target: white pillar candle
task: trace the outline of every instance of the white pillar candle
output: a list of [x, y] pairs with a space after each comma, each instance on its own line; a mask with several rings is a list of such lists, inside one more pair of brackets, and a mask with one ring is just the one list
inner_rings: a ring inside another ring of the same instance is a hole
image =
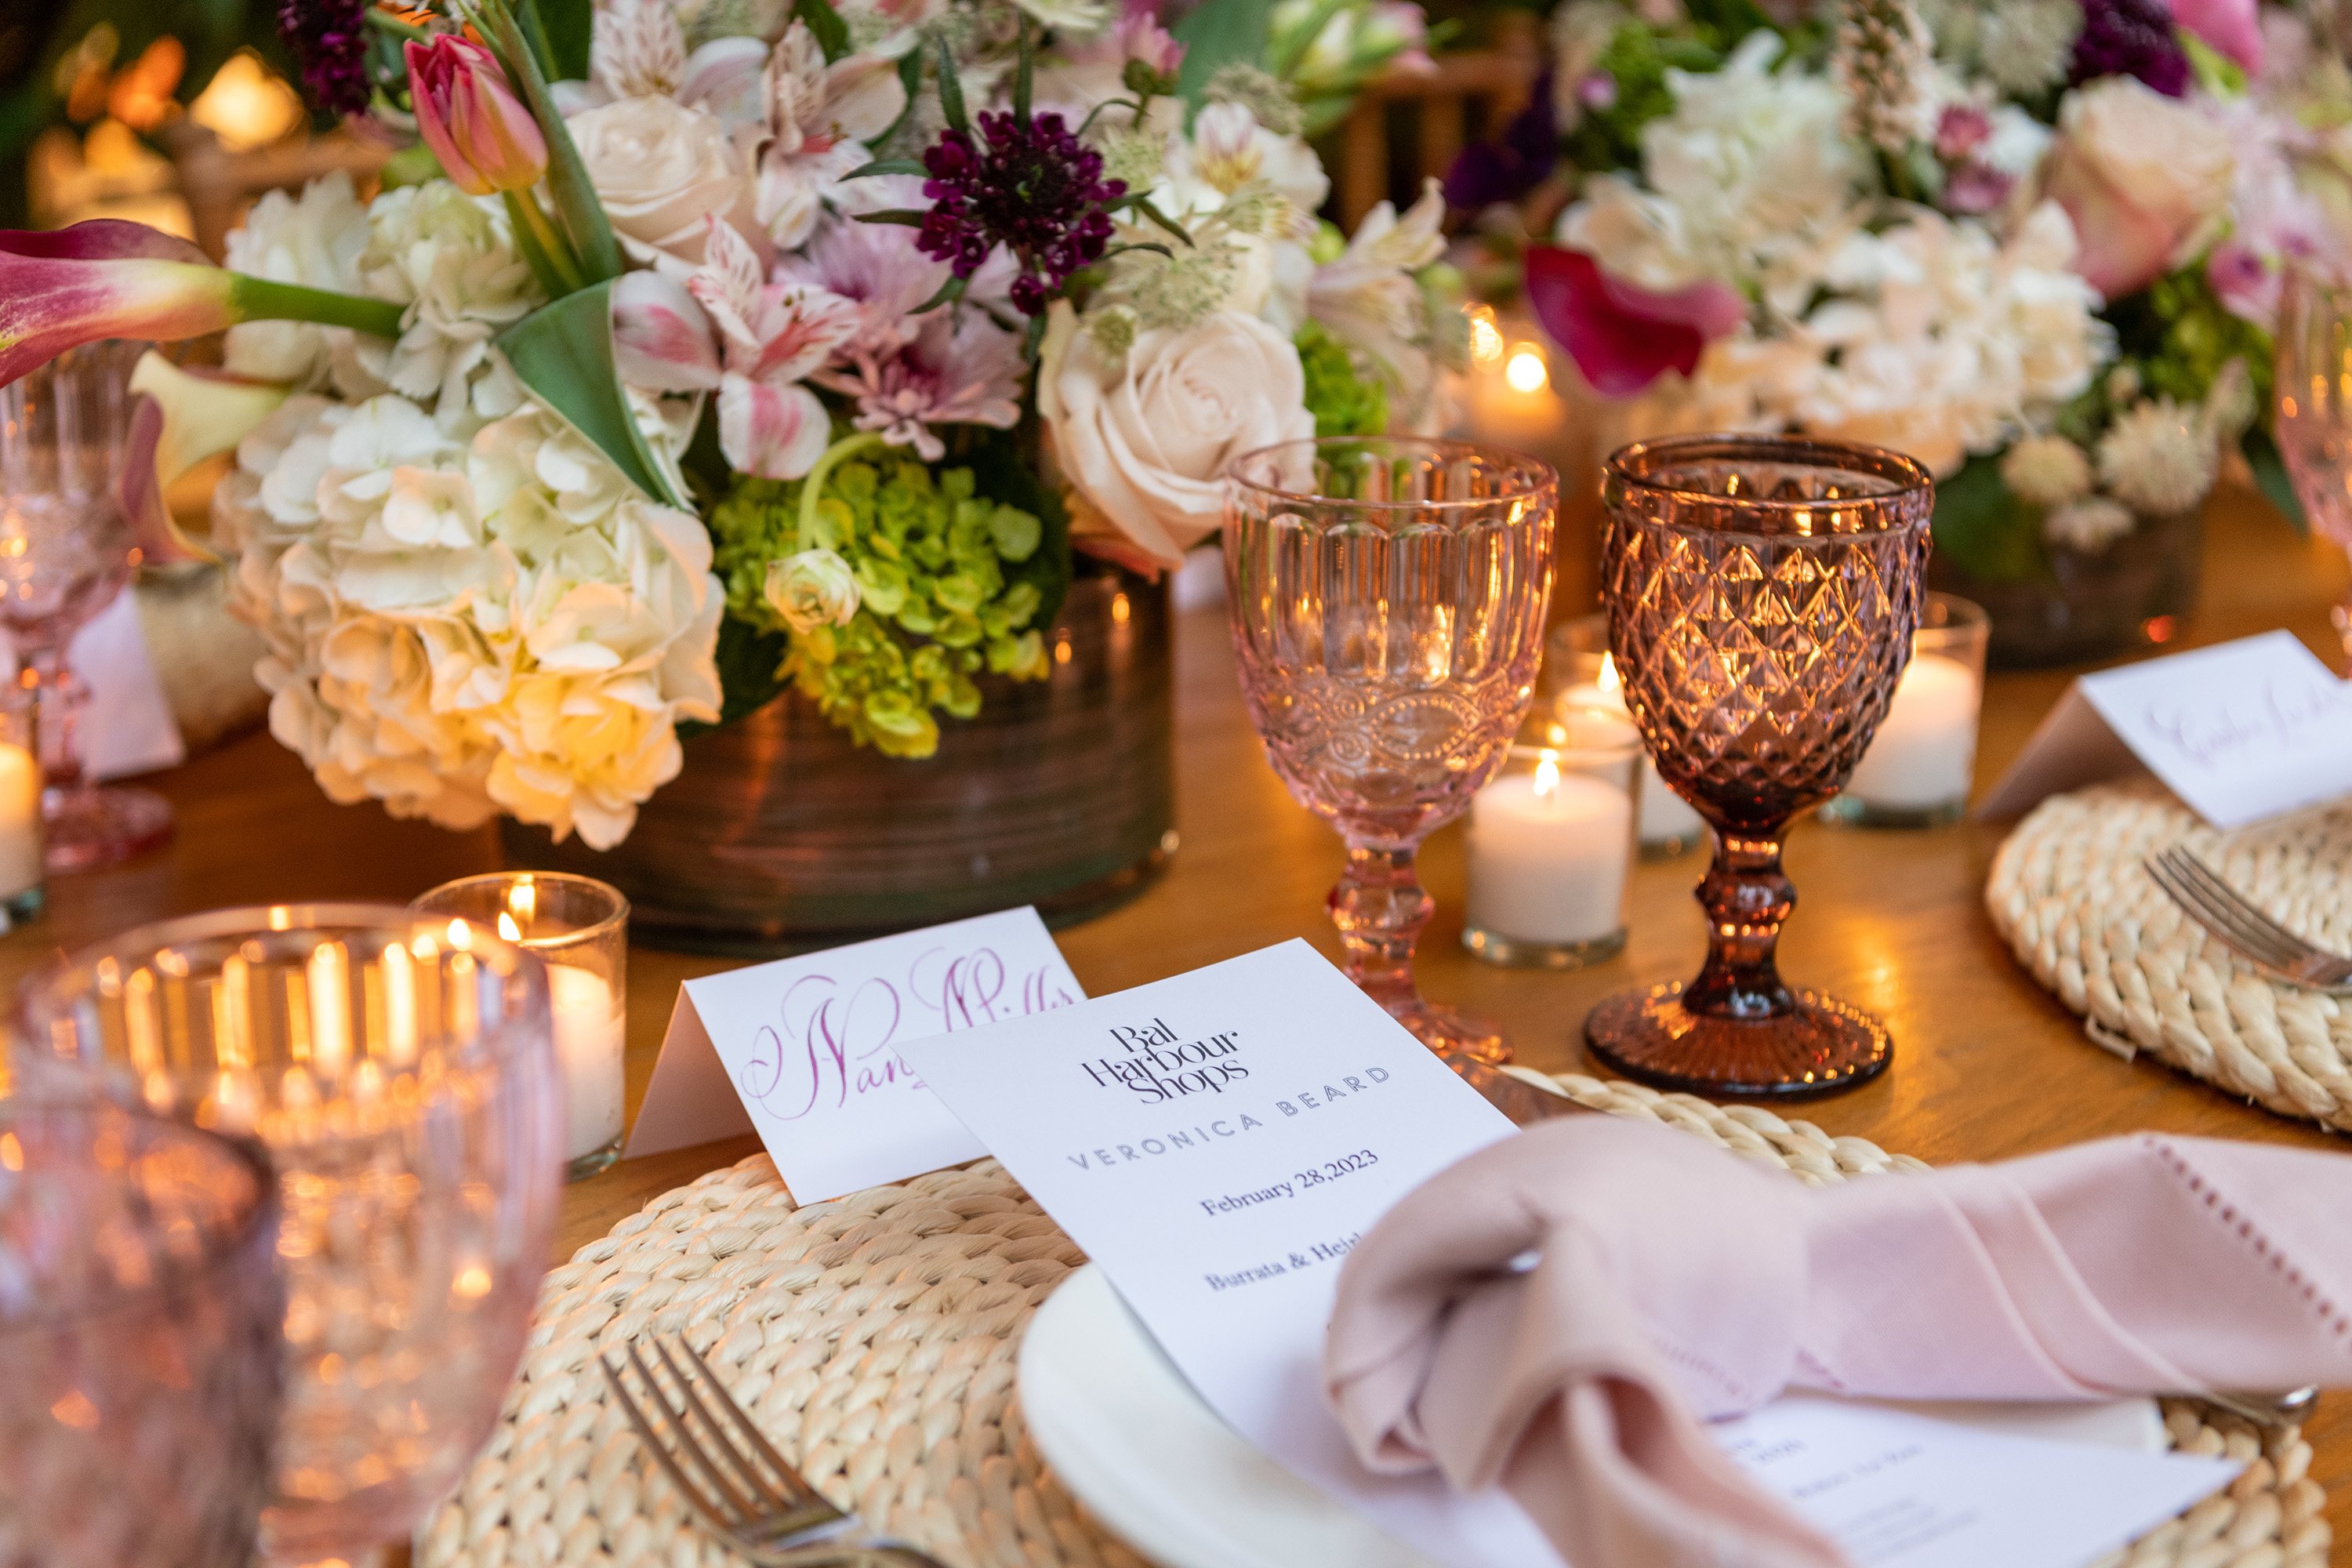
[[1474, 796], [1468, 831], [1468, 924], [1479, 930], [1522, 942], [1564, 944], [1600, 941], [1620, 931], [1629, 858], [1632, 804], [1624, 792], [1600, 779], [1558, 771], [1549, 761], [1532, 773], [1507, 773]]
[[572, 965], [552, 963], [547, 964], [556, 1052], [567, 1088], [567, 1159], [576, 1159], [606, 1147], [621, 1134], [624, 1114], [625, 1020], [610, 984], [602, 975]]
[[0, 901], [16, 897], [40, 884], [43, 877], [43, 850], [40, 774], [37, 762], [26, 747], [0, 742]]
[[[1639, 839], [1645, 846], [1675, 842], [1696, 843], [1705, 832], [1705, 822], [1696, 810], [1663, 783], [1645, 751], [1638, 762]], [[1558, 699], [1560, 706], [1597, 705], [1631, 719], [1611, 657], [1603, 655], [1600, 682], [1570, 686]]]
[[1933, 654], [1915, 655], [1898, 682], [1885, 720], [1846, 787], [1846, 793], [1868, 805], [1895, 810], [1926, 810], [1964, 800], [1969, 788], [1981, 694], [1976, 673], [1959, 661]]

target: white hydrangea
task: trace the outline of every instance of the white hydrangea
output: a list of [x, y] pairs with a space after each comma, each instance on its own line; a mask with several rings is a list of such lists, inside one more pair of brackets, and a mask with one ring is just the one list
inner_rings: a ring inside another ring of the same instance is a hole
[[470, 197], [446, 180], [385, 192], [369, 208], [367, 241], [355, 264], [363, 291], [404, 306], [402, 336], [394, 345], [365, 338], [358, 341], [359, 362], [380, 384], [427, 406], [446, 430], [463, 439], [487, 421], [505, 416], [520, 407], [524, 393], [490, 346], [495, 336], [544, 302], [529, 268], [514, 247], [508, 215], [497, 199]]
[[2061, 506], [2084, 496], [2092, 488], [2094, 476], [2090, 458], [2075, 442], [2055, 434], [2027, 437], [2012, 445], [2000, 461], [2000, 473], [2005, 484], [2016, 496], [2031, 504], [2046, 508]]
[[[367, 208], [358, 200], [349, 174], [338, 171], [312, 183], [299, 196], [277, 190], [261, 196], [226, 243], [226, 266], [234, 270], [281, 282], [342, 292], [359, 292], [358, 262], [369, 237]], [[297, 321], [264, 321], [237, 324], [227, 331], [224, 349], [224, 366], [238, 374], [315, 391], [329, 384], [331, 365], [339, 349], [348, 353], [349, 331]]]
[[1858, 227], [1870, 163], [1863, 150], [1843, 133], [1845, 99], [1828, 79], [1797, 70], [1773, 71], [1783, 44], [1766, 28], [1750, 35], [1719, 72], [1666, 72], [1676, 108], [1642, 131], [1644, 184], [1611, 174], [1587, 181], [1581, 199], [1561, 215], [1559, 242], [1602, 258], [1612, 273], [1653, 289], [1670, 290], [1709, 278], [1757, 291], [1776, 312], [1792, 317], [1805, 306], [1829, 258]]
[[[271, 695], [272, 733], [305, 759], [331, 799], [380, 801], [391, 811], [462, 829], [501, 811], [606, 848], [630, 831], [637, 805], [677, 773], [682, 760], [673, 729], [680, 720], [715, 721], [721, 696], [713, 654], [724, 593], [710, 573], [710, 543], [698, 520], [641, 498], [603, 456], [532, 404], [458, 439], [415, 401], [389, 393], [353, 405], [295, 397], [240, 444], [236, 473], [215, 493], [215, 531], [240, 549], [230, 604], [262, 633], [268, 650], [256, 672]], [[639, 420], [659, 440], [668, 433], [648, 407]]]
[[2219, 468], [2216, 445], [2200, 409], [2183, 407], [2167, 396], [2142, 400], [2116, 416], [2097, 447], [2098, 470], [2105, 489], [2142, 515], [2165, 516], [2185, 511], [2200, 503], [2212, 487]]
[[2051, 544], [2085, 553], [2100, 553], [2137, 527], [2134, 511], [2117, 500], [2105, 496], [2091, 496], [2054, 510], [2044, 515], [2043, 536]]

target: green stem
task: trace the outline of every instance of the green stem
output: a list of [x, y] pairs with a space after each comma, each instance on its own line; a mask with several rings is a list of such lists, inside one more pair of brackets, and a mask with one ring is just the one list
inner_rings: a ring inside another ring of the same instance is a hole
[[402, 332], [403, 306], [386, 300], [350, 295], [232, 272], [228, 300], [240, 320], [293, 320], [349, 328], [394, 341]]
[[426, 41], [433, 36], [428, 30], [408, 22], [376, 6], [370, 5], [364, 13], [367, 23], [396, 37], [405, 40]]
[[518, 241], [551, 300], [576, 292], [586, 284], [573, 247], [529, 190], [504, 192], [505, 203], [515, 227]]
[[804, 551], [814, 547], [816, 518], [825, 479], [839, 461], [882, 443], [880, 433], [868, 431], [852, 435], [834, 443], [816, 461], [803, 480], [796, 537], [796, 549]]

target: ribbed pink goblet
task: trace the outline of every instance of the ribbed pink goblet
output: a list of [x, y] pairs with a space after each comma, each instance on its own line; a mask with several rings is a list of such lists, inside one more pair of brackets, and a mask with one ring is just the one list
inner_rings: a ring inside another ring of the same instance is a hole
[[1283, 443], [1240, 457], [1230, 468], [1223, 540], [1233, 630], [1244, 698], [1273, 766], [1297, 800], [1337, 826], [1348, 846], [1348, 868], [1328, 899], [1350, 978], [1456, 1069], [1486, 1088], [1510, 1052], [1496, 1027], [1424, 1001], [1412, 979], [1412, 949], [1432, 907], [1413, 868], [1416, 847], [1431, 830], [1457, 816], [1502, 765], [1529, 704], [1540, 656], [1550, 583], [1557, 476], [1548, 465], [1509, 451], [1450, 441], [1340, 438]]

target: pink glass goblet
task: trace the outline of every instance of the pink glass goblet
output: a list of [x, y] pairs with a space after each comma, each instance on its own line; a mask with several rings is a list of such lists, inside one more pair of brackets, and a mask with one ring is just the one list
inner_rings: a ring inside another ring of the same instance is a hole
[[124, 786], [98, 787], [84, 772], [77, 729], [88, 691], [67, 660], [72, 637], [126, 589], [139, 560], [132, 529], [115, 496], [134, 400], [127, 384], [146, 343], [110, 341], [77, 347], [0, 389], [0, 628], [11, 637], [23, 662], [26, 684], [39, 693], [47, 867], [60, 873], [109, 863], [159, 847], [172, 836], [173, 817], [167, 801], [154, 792]]
[[147, 927], [71, 955], [28, 984], [21, 1000], [16, 1068], [31, 1094], [73, 1087], [257, 1141], [277, 1166], [287, 1305], [282, 1318], [287, 1393], [261, 1544], [274, 1564], [352, 1563], [404, 1536], [456, 1486], [491, 1429], [520, 1356], [550, 1245], [562, 1183], [563, 1089], [554, 1062], [547, 977], [540, 959], [466, 921], [364, 904], [230, 910]]
[[1625, 700], [1664, 782], [1715, 826], [1717, 856], [1696, 895], [1708, 918], [1709, 953], [1695, 981], [1614, 995], [1591, 1012], [1585, 1029], [1593, 1054], [1627, 1075], [1666, 1087], [1716, 1095], [1808, 1095], [1859, 1083], [1885, 1068], [1891, 1047], [1885, 1026], [1847, 1003], [1786, 986], [1775, 965], [1776, 941], [1796, 899], [1780, 861], [1787, 823], [1836, 795], [1869, 743], [1911, 652], [1930, 539], [1933, 477], [1913, 458], [1874, 447], [1769, 437], [1692, 436], [1637, 444], [1616, 452], [1605, 467], [1602, 595]]
[[1433, 908], [1414, 872], [1415, 849], [1429, 832], [1457, 816], [1503, 765], [1529, 704], [1540, 656], [1550, 582], [1557, 477], [1548, 465], [1507, 450], [1450, 441], [1326, 439], [1284, 443], [1240, 457], [1230, 468], [1223, 543], [1234, 637], [1246, 705], [1274, 768], [1297, 800], [1335, 826], [1347, 844], [1348, 867], [1328, 900], [1350, 978], [1459, 1072], [1494, 1093], [1510, 1052], [1496, 1027], [1423, 1000], [1412, 975], [1413, 945]]
[[268, 1484], [282, 1378], [278, 1337], [285, 1304], [277, 1256], [277, 1213], [271, 1173], [252, 1146], [174, 1121], [98, 1102], [0, 1100], [0, 1568], [248, 1568]]

